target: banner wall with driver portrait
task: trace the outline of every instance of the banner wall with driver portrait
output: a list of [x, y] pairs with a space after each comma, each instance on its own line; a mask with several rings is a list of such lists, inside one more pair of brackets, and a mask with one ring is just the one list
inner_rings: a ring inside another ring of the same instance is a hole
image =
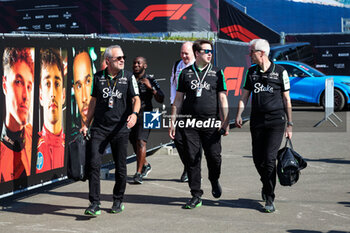
[[[146, 73], [154, 77], [165, 96], [164, 103], [157, 103], [153, 98], [153, 111], [162, 115], [163, 119], [170, 114], [170, 79], [174, 62], [180, 59], [180, 49], [183, 41], [139, 40], [109, 38], [105, 37], [74, 36], [51, 35], [47, 37], [33, 34], [24, 36], [20, 35], [5, 34], [0, 39], [0, 55], [1, 59], [0, 72], [0, 130], [1, 134], [0, 151], [0, 198], [64, 179], [66, 179], [67, 171], [68, 145], [78, 134], [87, 114], [94, 75], [98, 71], [104, 68], [103, 57], [105, 49], [111, 45], [120, 45], [126, 57], [125, 64], [125, 69], [132, 72], [133, 60], [139, 56], [147, 58], [147, 68]], [[238, 82], [241, 78], [232, 77], [233, 68], [242, 68], [242, 73], [246, 65], [236, 63], [235, 56], [218, 56], [217, 52], [224, 51], [225, 43], [214, 46], [214, 52], [218, 59], [218, 63], [228, 76], [227, 81], [231, 89], [228, 91], [229, 103], [237, 103], [240, 94]], [[171, 142], [167, 127], [152, 129], [147, 144], [147, 150], [153, 150]], [[244, 43], [231, 47], [230, 54], [235, 53], [239, 56], [248, 49]], [[102, 161], [104, 165], [112, 163], [111, 150], [107, 147]], [[128, 156], [134, 153], [129, 143]]]

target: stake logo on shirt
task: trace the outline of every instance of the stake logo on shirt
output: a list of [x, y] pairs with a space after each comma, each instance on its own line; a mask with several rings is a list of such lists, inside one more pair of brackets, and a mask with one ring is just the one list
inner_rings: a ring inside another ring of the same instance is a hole
[[273, 87], [269, 85], [266, 86], [266, 88], [263, 84], [259, 83], [255, 83], [254, 86], [255, 90], [254, 88], [254, 93], [266, 92], [273, 93]]
[[200, 84], [198, 80], [192, 80], [191, 83], [191, 89], [194, 90], [199, 88], [199, 84], [201, 89], [202, 88], [203, 88], [207, 90], [210, 90], [210, 84], [205, 81], [203, 81], [205, 82]]
[[[103, 89], [103, 98], [109, 98], [110, 96], [110, 88], [107, 87]], [[117, 90], [116, 91], [112, 93], [113, 97], [117, 97], [119, 99], [123, 98], [122, 97], [122, 93]]]

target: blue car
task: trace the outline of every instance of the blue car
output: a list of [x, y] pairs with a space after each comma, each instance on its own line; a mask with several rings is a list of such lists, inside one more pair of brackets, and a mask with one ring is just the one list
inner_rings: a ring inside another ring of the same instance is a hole
[[275, 63], [280, 65], [284, 67], [287, 71], [289, 75], [291, 88], [290, 89], [290, 96], [293, 104], [313, 105], [324, 106], [325, 84], [325, 80], [332, 77], [334, 80], [334, 110], [337, 111], [343, 110], [350, 102], [350, 76], [342, 76], [326, 75], [312, 67], [306, 64], [300, 62], [294, 61], [275, 61]]

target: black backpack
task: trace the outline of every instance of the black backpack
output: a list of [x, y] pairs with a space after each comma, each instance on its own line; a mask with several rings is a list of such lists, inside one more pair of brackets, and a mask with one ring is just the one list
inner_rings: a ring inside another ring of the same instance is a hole
[[[303, 158], [303, 157], [293, 150], [293, 147], [290, 139], [288, 138], [287, 137], [285, 147], [283, 148], [278, 151], [277, 160], [277, 173], [279, 180], [280, 184], [283, 186], [290, 186], [296, 183], [299, 179], [300, 174], [300, 170], [304, 169], [307, 165], [307, 163]], [[288, 142], [290, 145], [290, 147], [288, 147]]]

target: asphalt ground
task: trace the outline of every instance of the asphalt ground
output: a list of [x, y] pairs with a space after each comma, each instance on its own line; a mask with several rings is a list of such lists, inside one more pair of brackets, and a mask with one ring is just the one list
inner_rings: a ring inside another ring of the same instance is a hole
[[312, 127], [324, 117], [320, 108], [296, 108], [293, 112], [295, 126], [292, 140], [294, 149], [306, 159], [308, 167], [302, 171], [299, 182], [291, 187], [285, 187], [277, 184], [275, 205], [277, 209], [275, 213], [264, 213], [262, 208], [264, 204], [260, 197], [261, 184], [253, 163], [251, 153], [251, 142], [248, 121], [242, 129], [233, 128], [228, 136], [222, 139], [223, 150], [222, 155], [222, 171], [220, 180], [223, 190], [222, 196], [218, 200], [212, 197], [210, 183], [207, 178], [206, 162], [203, 157], [202, 170], [203, 206], [192, 210], [182, 209], [183, 204], [190, 198], [188, 185], [179, 181], [183, 168], [175, 150], [160, 149], [158, 152], [147, 158], [152, 166], [152, 171], [140, 186], [131, 183], [136, 167], [135, 163], [128, 164], [128, 182], [125, 197], [125, 210], [119, 214], [110, 214], [109, 210], [112, 204], [112, 191], [114, 183], [114, 170], [110, 171], [109, 178], [101, 181], [102, 214], [97, 217], [90, 217], [83, 214], [88, 204], [88, 189], [87, 182], [64, 182], [59, 185], [32, 193], [2, 200], [0, 206], [0, 232], [166, 232], [272, 232], [313, 233], [326, 232], [333, 233], [350, 232], [350, 149], [349, 112], [336, 113], [343, 122], [334, 121], [339, 127], [334, 127], [328, 120], [316, 128]]

